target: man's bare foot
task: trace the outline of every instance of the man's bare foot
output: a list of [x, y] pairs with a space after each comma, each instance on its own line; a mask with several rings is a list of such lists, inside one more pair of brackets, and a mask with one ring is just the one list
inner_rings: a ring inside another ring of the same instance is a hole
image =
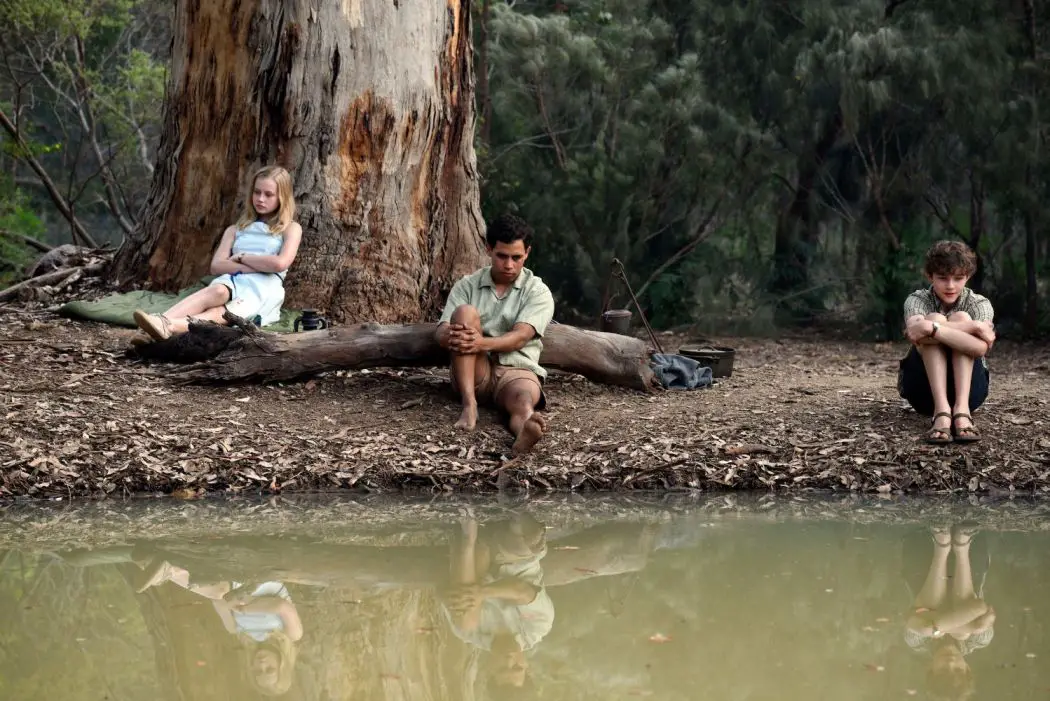
[[476, 425], [478, 414], [478, 410], [476, 405], [464, 406], [459, 420], [455, 423], [455, 427], [467, 431], [473, 431]]
[[535, 412], [524, 424], [512, 447], [512, 455], [518, 456], [530, 452], [535, 445], [541, 438], [547, 427], [545, 417]]

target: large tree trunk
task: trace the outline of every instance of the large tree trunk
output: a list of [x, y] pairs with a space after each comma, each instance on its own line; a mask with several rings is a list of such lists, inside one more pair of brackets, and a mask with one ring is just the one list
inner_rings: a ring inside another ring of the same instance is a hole
[[149, 287], [173, 291], [207, 273], [210, 256], [224, 229], [239, 213], [250, 172], [267, 163], [280, 163], [292, 172], [304, 241], [287, 279], [288, 306], [321, 308], [336, 320], [407, 321], [433, 313], [453, 281], [482, 262], [481, 218], [473, 138], [474, 106], [469, 0], [348, 0], [317, 3], [304, 0], [178, 0], [175, 10], [173, 52], [162, 136], [152, 188], [138, 231], [125, 242], [114, 263], [114, 274], [125, 286], [148, 279]]
[[[436, 323], [386, 326], [370, 323], [332, 329], [291, 334], [273, 334], [207, 324], [193, 325], [189, 333], [161, 342], [140, 347], [138, 352], [146, 357], [177, 362], [206, 362], [180, 373], [184, 380], [203, 382], [285, 381], [334, 370], [378, 367], [447, 366], [450, 357], [433, 338]], [[653, 349], [641, 339], [608, 333], [590, 331], [555, 323], [545, 333], [541, 362], [545, 368], [577, 373], [597, 382], [642, 390], [654, 389], [659, 385], [649, 364]]]

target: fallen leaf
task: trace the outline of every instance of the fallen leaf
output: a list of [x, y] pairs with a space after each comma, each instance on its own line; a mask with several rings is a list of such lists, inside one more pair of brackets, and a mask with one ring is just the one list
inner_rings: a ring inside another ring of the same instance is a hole
[[772, 448], [763, 444], [742, 444], [744, 445], [730, 446], [725, 449], [726, 454], [734, 456], [748, 454], [770, 454], [776, 451]]

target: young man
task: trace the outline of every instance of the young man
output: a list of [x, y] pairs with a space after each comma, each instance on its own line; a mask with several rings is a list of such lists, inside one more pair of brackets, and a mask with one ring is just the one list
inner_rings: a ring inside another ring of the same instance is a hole
[[538, 412], [547, 404], [541, 387], [547, 372], [539, 365], [543, 336], [553, 316], [554, 302], [550, 291], [540, 278], [524, 267], [531, 249], [532, 229], [523, 221], [514, 215], [503, 215], [488, 225], [486, 242], [491, 264], [459, 280], [451, 291], [435, 334], [437, 342], [452, 353], [451, 380], [462, 401], [462, 413], [455, 426], [468, 431], [473, 430], [477, 421], [479, 400], [493, 404], [509, 414], [509, 427], [515, 438], [511, 453], [519, 455], [530, 451], [546, 429], [546, 422]]
[[924, 273], [931, 284], [930, 288], [913, 292], [904, 303], [906, 335], [913, 345], [909, 353], [900, 363], [898, 386], [900, 396], [906, 399], [918, 413], [934, 417], [925, 441], [932, 444], [945, 444], [953, 441], [967, 443], [980, 440], [970, 413], [983, 403], [988, 394], [989, 373], [985, 355], [997, 339], [993, 327], [993, 307], [988, 299], [971, 291], [966, 284], [976, 269], [976, 256], [966, 244], [956, 241], [939, 241], [927, 251]]

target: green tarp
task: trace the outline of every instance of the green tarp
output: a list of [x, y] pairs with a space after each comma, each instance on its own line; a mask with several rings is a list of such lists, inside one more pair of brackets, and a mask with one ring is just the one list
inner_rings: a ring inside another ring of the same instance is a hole
[[[118, 294], [113, 294], [95, 301], [75, 301], [65, 304], [59, 309], [58, 314], [65, 317], [82, 319], [129, 327], [136, 327], [132, 314], [137, 308], [152, 313], [161, 313], [179, 300], [206, 286], [214, 277], [205, 277], [196, 285], [182, 289], [177, 295], [146, 291], [134, 291]], [[299, 317], [301, 311], [284, 308], [278, 322], [264, 327], [265, 331], [280, 332], [293, 332], [294, 320]]]

